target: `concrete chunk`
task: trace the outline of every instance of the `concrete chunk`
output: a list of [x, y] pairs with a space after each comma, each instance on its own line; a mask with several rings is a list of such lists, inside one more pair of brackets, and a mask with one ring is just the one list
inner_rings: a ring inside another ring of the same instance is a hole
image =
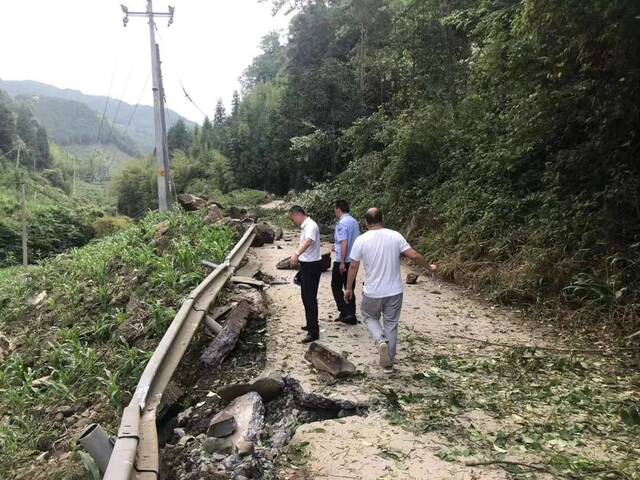
[[316, 368], [326, 372], [337, 378], [345, 377], [356, 372], [356, 368], [354, 364], [339, 354], [317, 342], [312, 342], [304, 357], [308, 361]]

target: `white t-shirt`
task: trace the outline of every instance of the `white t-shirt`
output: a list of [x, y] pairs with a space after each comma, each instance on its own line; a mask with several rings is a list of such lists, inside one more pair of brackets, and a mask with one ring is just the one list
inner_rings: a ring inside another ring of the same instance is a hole
[[308, 216], [301, 226], [300, 243], [301, 244], [308, 239], [312, 239], [312, 242], [302, 255], [299, 256], [299, 261], [304, 262], [312, 262], [321, 260], [321, 246], [319, 229], [317, 224]]
[[403, 290], [400, 268], [401, 255], [412, 247], [401, 234], [389, 229], [384, 228], [376, 230], [370, 230], [358, 237], [354, 243], [350, 255], [351, 259], [363, 263], [366, 274], [364, 289], [364, 295], [371, 298], [382, 298], [400, 294]]

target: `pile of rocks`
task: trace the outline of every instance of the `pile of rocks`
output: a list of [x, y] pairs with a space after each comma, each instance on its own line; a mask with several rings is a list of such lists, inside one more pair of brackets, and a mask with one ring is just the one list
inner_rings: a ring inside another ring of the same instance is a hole
[[176, 457], [182, 458], [179, 478], [183, 480], [199, 479], [204, 475], [213, 475], [240, 480], [261, 478], [261, 472], [273, 468], [273, 463], [286, 447], [293, 436], [298, 425], [331, 418], [340, 418], [351, 415], [361, 415], [367, 412], [367, 405], [304, 392], [299, 382], [291, 377], [284, 377], [277, 371], [267, 371], [251, 382], [227, 385], [216, 392], [223, 406], [208, 419], [203, 433], [193, 436], [187, 434], [183, 427], [188, 421], [200, 425], [192, 419], [193, 411], [188, 409], [178, 415], [178, 427], [174, 431]]

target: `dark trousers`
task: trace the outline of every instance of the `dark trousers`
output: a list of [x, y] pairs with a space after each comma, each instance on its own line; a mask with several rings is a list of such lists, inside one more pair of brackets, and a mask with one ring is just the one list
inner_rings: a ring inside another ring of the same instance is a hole
[[336, 261], [333, 265], [331, 286], [333, 295], [338, 309], [343, 317], [355, 316], [356, 310], [355, 294], [349, 303], [345, 303], [343, 290], [346, 289], [347, 283], [348, 270], [351, 263], [345, 263], [346, 268], [344, 273], [340, 273], [340, 264]]
[[305, 311], [307, 331], [310, 336], [319, 338], [318, 309], [317, 296], [320, 279], [322, 271], [322, 261], [316, 262], [300, 262], [300, 268], [301, 276], [300, 281], [301, 291], [301, 295]]

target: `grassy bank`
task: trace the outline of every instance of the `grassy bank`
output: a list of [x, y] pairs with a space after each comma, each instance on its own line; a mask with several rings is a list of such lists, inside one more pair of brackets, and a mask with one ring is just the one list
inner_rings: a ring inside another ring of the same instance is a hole
[[[0, 331], [16, 345], [15, 350], [5, 358], [0, 367], [0, 471], [19, 472], [30, 466], [46, 478], [85, 478], [76, 455], [65, 456], [69, 449], [74, 452], [76, 435], [88, 422], [99, 422], [115, 431], [120, 410], [129, 399], [138, 378], [156, 344], [175, 315], [181, 300], [205, 275], [199, 260], [221, 261], [236, 239], [231, 231], [202, 224], [201, 215], [176, 212], [168, 215], [152, 214], [124, 231], [46, 261], [37, 267], [0, 269]], [[48, 464], [34, 459], [47, 450], [54, 459]]]

